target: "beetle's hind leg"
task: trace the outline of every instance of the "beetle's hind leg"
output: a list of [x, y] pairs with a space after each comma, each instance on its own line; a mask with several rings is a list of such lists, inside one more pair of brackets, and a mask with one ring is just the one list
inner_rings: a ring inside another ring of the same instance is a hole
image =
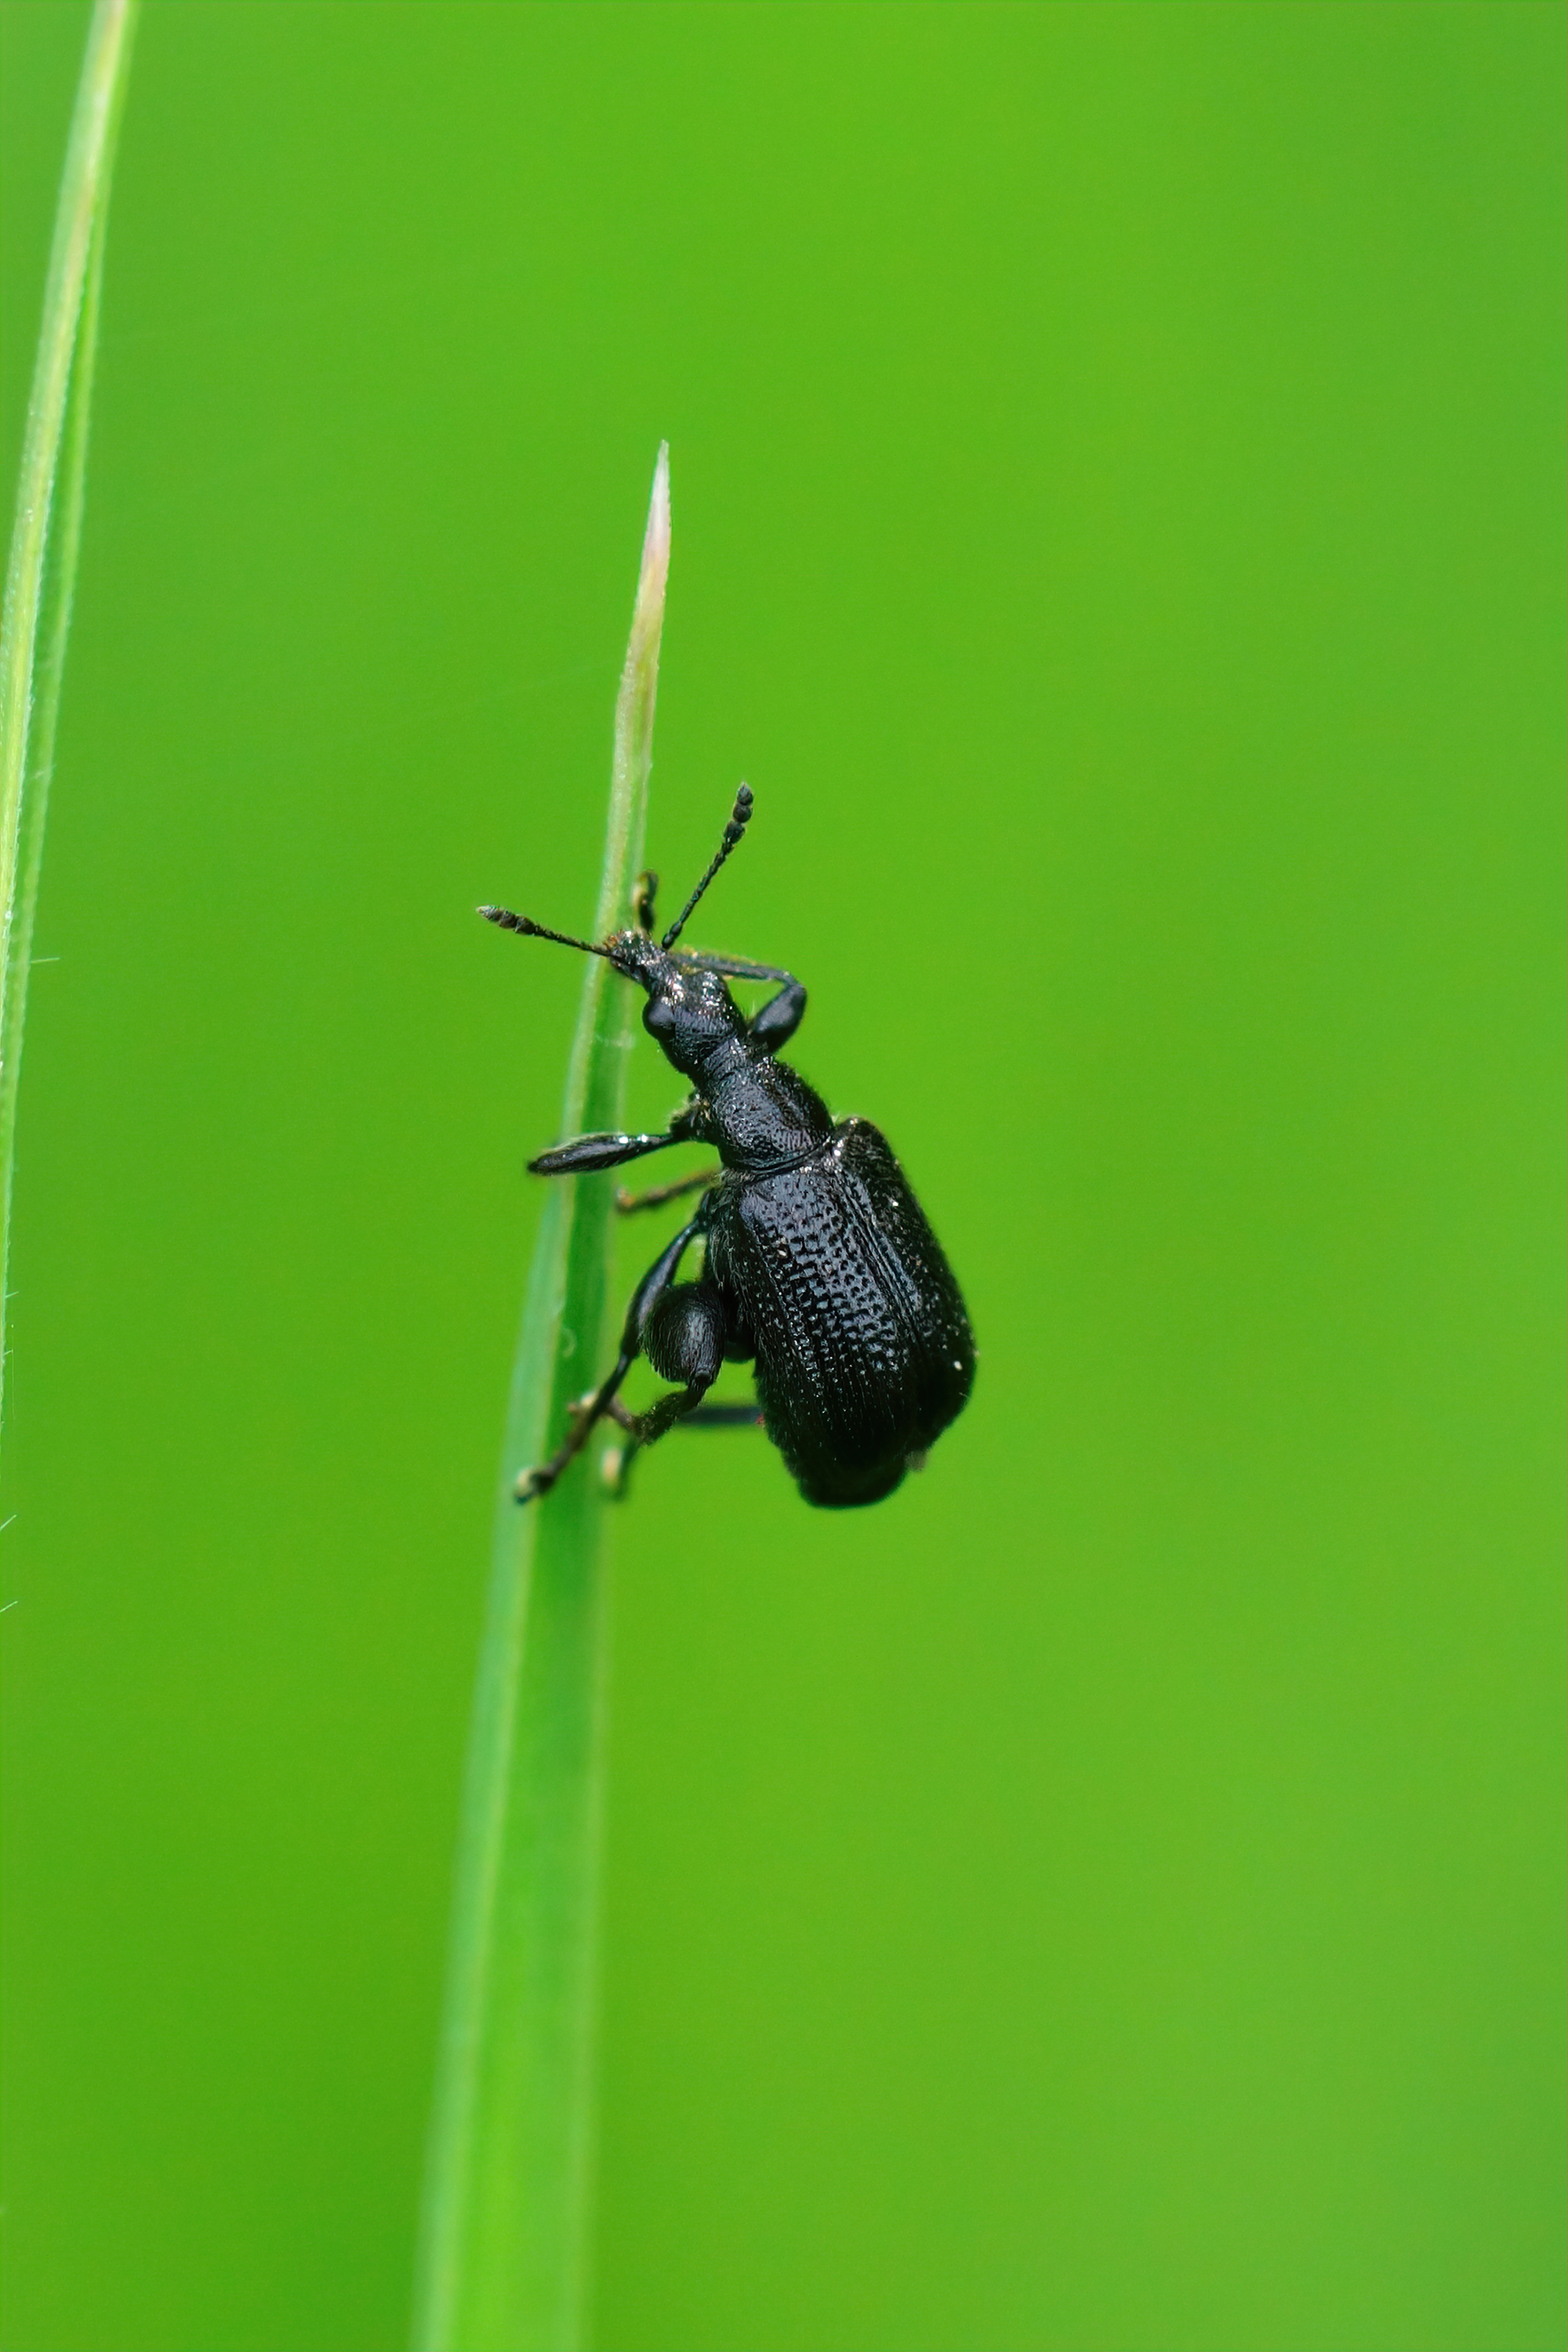
[[651, 1367], [664, 1379], [676, 1384], [642, 1414], [633, 1414], [617, 1404], [613, 1416], [627, 1433], [629, 1441], [611, 1472], [616, 1492], [624, 1491], [625, 1472], [634, 1454], [657, 1442], [676, 1422], [689, 1420], [703, 1410], [703, 1399], [721, 1370], [734, 1320], [720, 1286], [706, 1276], [699, 1282], [669, 1286], [646, 1306], [641, 1323], [642, 1344]]
[[616, 1398], [606, 1407], [606, 1415], [627, 1433], [626, 1444], [605, 1448], [601, 1470], [606, 1486], [616, 1501], [626, 1498], [632, 1465], [637, 1454], [672, 1427], [764, 1427], [761, 1405], [734, 1402], [701, 1402], [701, 1390], [668, 1391], [647, 1414], [634, 1414]]
[[568, 1405], [568, 1434], [563, 1444], [545, 1464], [521, 1472], [514, 1482], [513, 1496], [518, 1503], [529, 1503], [546, 1494], [586, 1443], [598, 1421], [613, 1409], [615, 1394], [635, 1358], [624, 1346], [611, 1373], [600, 1389]]
[[676, 1234], [639, 1284], [629, 1305], [616, 1365], [599, 1388], [570, 1409], [570, 1426], [565, 1440], [546, 1463], [520, 1473], [513, 1490], [517, 1502], [529, 1503], [546, 1494], [587, 1442], [596, 1423], [610, 1410], [627, 1371], [645, 1344], [646, 1328], [668, 1294], [685, 1249], [704, 1228], [704, 1213], [700, 1207], [698, 1214]]
[[616, 1499], [625, 1499], [631, 1464], [637, 1454], [657, 1442], [673, 1425], [701, 1409], [705, 1384], [666, 1391], [647, 1412], [633, 1413], [616, 1400], [605, 1411], [628, 1435], [622, 1447], [607, 1449], [603, 1467], [605, 1483]]

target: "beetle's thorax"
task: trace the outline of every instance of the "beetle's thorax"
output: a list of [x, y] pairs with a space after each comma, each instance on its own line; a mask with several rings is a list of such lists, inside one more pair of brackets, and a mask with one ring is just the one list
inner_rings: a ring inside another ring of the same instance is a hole
[[726, 1167], [757, 1172], [796, 1162], [832, 1133], [827, 1108], [806, 1082], [753, 1038], [722, 977], [682, 957], [667, 952], [642, 932], [627, 931], [611, 942], [616, 968], [646, 988], [648, 1000], [643, 1024], [675, 1067], [689, 1079], [711, 1115], [712, 1139]]
[[769, 1055], [742, 1035], [736, 1056], [716, 1063], [700, 1090], [711, 1114], [713, 1137], [725, 1167], [757, 1174], [797, 1163], [827, 1140], [833, 1132], [831, 1117], [820, 1097], [798, 1072]]

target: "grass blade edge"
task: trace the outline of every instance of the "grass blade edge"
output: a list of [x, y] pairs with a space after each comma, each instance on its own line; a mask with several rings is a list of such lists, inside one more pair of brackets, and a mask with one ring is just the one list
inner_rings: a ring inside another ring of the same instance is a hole
[[[601, 1539], [605, 1504], [586, 1461], [539, 1506], [520, 1510], [510, 1497], [511, 1474], [540, 1455], [598, 1362], [606, 1295], [611, 1181], [605, 1175], [553, 1181], [536, 1240], [511, 1389], [462, 1818], [444, 2023], [422, 2219], [414, 2336], [416, 2352], [570, 2352], [582, 2340], [588, 2195], [594, 1949], [607, 1606]], [[669, 543], [668, 451], [659, 449], [630, 637], [617, 702], [605, 852], [595, 919], [599, 937], [626, 919], [642, 850]], [[588, 957], [568, 1071], [561, 1132], [619, 1125], [635, 1003], [601, 959]]]
[[17, 1100], [34, 922], [64, 662], [79, 545], [88, 433], [106, 225], [115, 146], [128, 74], [137, 0], [95, 0], [73, 111], [47, 275], [38, 347], [24, 434], [15, 518], [0, 614], [0, 1407], [4, 1398], [11, 1223]]

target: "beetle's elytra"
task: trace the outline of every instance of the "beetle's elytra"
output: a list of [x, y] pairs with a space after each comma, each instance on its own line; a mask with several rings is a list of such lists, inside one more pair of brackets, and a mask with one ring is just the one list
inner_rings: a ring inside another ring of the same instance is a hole
[[[716, 1146], [721, 1166], [637, 1197], [617, 1193], [617, 1207], [632, 1211], [700, 1191], [698, 1207], [636, 1288], [615, 1365], [598, 1389], [574, 1408], [570, 1433], [548, 1463], [520, 1475], [516, 1493], [524, 1503], [546, 1493], [605, 1415], [629, 1433], [622, 1465], [679, 1422], [757, 1423], [757, 1409], [702, 1403], [724, 1360], [753, 1361], [761, 1420], [810, 1504], [837, 1507], [873, 1503], [891, 1492], [963, 1408], [973, 1383], [975, 1348], [961, 1294], [938, 1242], [884, 1137], [864, 1118], [834, 1121], [816, 1091], [776, 1055], [804, 1018], [806, 989], [782, 968], [674, 949], [697, 903], [744, 833], [753, 797], [742, 784], [716, 856], [662, 940], [653, 938], [656, 876], [641, 877], [632, 927], [599, 944], [570, 938], [501, 908], [479, 909], [498, 926], [600, 955], [647, 992], [642, 1023], [692, 1089], [663, 1133], [584, 1135], [531, 1160], [532, 1172], [552, 1175], [604, 1170], [688, 1140]], [[629, 1413], [616, 1393], [639, 1352], [674, 1386], [644, 1414]], [[726, 978], [780, 982], [777, 991], [749, 1021], [731, 999]], [[676, 1280], [685, 1253], [700, 1240], [705, 1262], [696, 1281]]]

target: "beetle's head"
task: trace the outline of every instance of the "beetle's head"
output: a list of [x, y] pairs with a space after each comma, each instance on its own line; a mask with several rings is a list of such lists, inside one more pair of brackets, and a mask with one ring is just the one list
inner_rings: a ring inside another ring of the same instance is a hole
[[644, 1028], [684, 1075], [699, 1079], [712, 1051], [745, 1025], [722, 977], [689, 958], [658, 950], [656, 961], [648, 961], [636, 974], [648, 992], [642, 1017]]
[[679, 914], [659, 940], [654, 936], [654, 908], [658, 877], [650, 873], [640, 877], [634, 898], [635, 924], [597, 944], [559, 933], [508, 909], [486, 906], [478, 909], [487, 919], [522, 935], [543, 938], [600, 956], [647, 992], [643, 1024], [679, 1069], [695, 1077], [715, 1047], [744, 1025], [722, 977], [698, 959], [671, 950], [700, 898], [742, 837], [752, 813], [753, 794], [742, 783], [719, 848]]

